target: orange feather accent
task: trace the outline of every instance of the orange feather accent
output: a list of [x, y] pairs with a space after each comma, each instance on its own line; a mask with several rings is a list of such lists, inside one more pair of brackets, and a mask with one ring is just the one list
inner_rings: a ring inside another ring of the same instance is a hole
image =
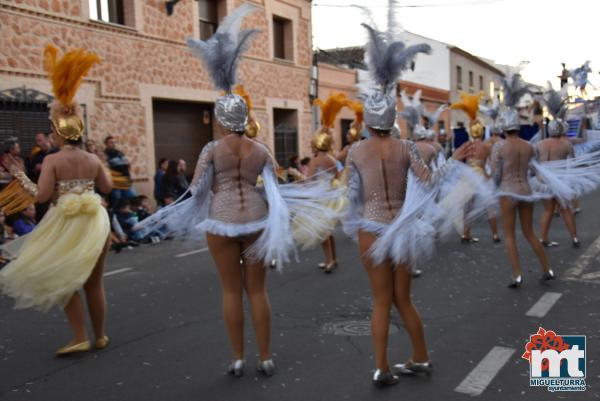
[[461, 110], [466, 113], [471, 121], [476, 119], [479, 108], [479, 104], [481, 99], [484, 95], [482, 91], [476, 95], [472, 95], [461, 91], [460, 96], [460, 102], [452, 103], [450, 107], [456, 110]]
[[57, 61], [58, 49], [50, 44], [46, 46], [44, 53], [44, 66], [52, 84], [52, 89], [55, 97], [62, 106], [69, 107], [73, 104], [73, 99], [82, 82], [83, 78], [89, 71], [93, 65], [100, 62], [100, 58], [95, 53], [88, 53], [81, 49], [76, 49], [68, 51]]
[[250, 97], [249, 93], [247, 93], [243, 85], [239, 84], [234, 88], [234, 94], [236, 94], [242, 97], [246, 103], [247, 105], [249, 115], [252, 110], [253, 106], [253, 105], [252, 101]]
[[364, 106], [362, 102], [355, 100], [348, 100], [346, 105], [355, 112], [355, 119], [354, 124], [358, 126], [362, 125], [364, 113]]
[[321, 123], [322, 127], [330, 128], [334, 126], [336, 117], [344, 106], [347, 106], [348, 99], [344, 93], [340, 93], [332, 92], [324, 103], [321, 99], [315, 99], [314, 104], [320, 107], [321, 111]]

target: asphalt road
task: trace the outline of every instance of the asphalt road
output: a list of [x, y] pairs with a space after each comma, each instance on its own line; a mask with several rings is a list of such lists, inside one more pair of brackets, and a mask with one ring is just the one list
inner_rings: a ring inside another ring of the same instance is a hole
[[[582, 248], [572, 250], [563, 222], [555, 219], [550, 236], [562, 246], [547, 251], [560, 279], [545, 286], [538, 281], [541, 271], [528, 246], [520, 245], [524, 271], [524, 286], [517, 291], [506, 288], [510, 272], [502, 244], [493, 244], [485, 220], [476, 225], [473, 232], [482, 239], [479, 244], [462, 245], [458, 239], [443, 244], [421, 278], [414, 281], [413, 298], [425, 322], [427, 339], [435, 369], [432, 377], [403, 377], [397, 386], [379, 390], [369, 383], [374, 366], [368, 320], [371, 302], [367, 278], [359, 262], [356, 244], [339, 233], [337, 237], [340, 266], [332, 275], [325, 275], [315, 266], [321, 259], [320, 249], [300, 254], [301, 262], [289, 265], [282, 274], [269, 273], [269, 288], [273, 311], [273, 350], [278, 374], [268, 379], [255, 372], [256, 349], [249, 316], [247, 320], [247, 367], [245, 376], [239, 380], [223, 373], [231, 358], [221, 313], [220, 288], [212, 259], [202, 243], [190, 244], [171, 241], [110, 255], [105, 282], [109, 306], [107, 331], [112, 341], [107, 349], [69, 358], [56, 358], [53, 351], [70, 340], [70, 333], [62, 312], [13, 311], [11, 299], [0, 297], [0, 400], [90, 401], [95, 400], [200, 400], [205, 401], [268, 400], [503, 400], [600, 400], [600, 258], [600, 193], [582, 200], [583, 212], [577, 217]], [[540, 326], [561, 334], [587, 335], [587, 391], [580, 393], [549, 393], [546, 389], [529, 387], [529, 364], [521, 358], [526, 341]], [[410, 344], [398, 315], [394, 312], [390, 345], [391, 361], [401, 361], [410, 356]], [[525, 315], [542, 297], [556, 300], [542, 318]], [[503, 364], [500, 358], [486, 357], [489, 353], [506, 356]]]

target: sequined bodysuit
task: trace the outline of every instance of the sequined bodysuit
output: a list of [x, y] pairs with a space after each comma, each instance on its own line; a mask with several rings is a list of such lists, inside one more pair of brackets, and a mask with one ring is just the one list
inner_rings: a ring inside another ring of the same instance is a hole
[[254, 142], [250, 151], [242, 157], [236, 156], [224, 140], [218, 140], [209, 143], [204, 147], [197, 164], [195, 177], [201, 177], [208, 169], [212, 163], [212, 188], [213, 196], [209, 212], [209, 218], [221, 222], [231, 224], [245, 224], [262, 220], [267, 216], [267, 205], [262, 195], [257, 191], [256, 184], [258, 177], [267, 163], [272, 163], [270, 154], [266, 147], [258, 142]]
[[351, 149], [348, 156], [348, 163], [350, 167], [351, 181], [353, 180], [352, 174], [356, 174], [360, 180], [359, 192], [363, 202], [362, 219], [389, 225], [402, 207], [406, 197], [408, 172], [412, 171], [421, 181], [430, 182], [435, 180], [441, 170], [433, 174], [423, 161], [414, 143], [409, 141], [390, 138], [386, 145], [387, 157], [374, 157], [380, 153], [371, 141], [362, 141], [354, 145]]

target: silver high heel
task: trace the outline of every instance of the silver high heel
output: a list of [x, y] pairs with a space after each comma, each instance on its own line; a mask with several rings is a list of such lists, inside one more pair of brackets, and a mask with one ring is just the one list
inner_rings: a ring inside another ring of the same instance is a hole
[[398, 364], [394, 365], [392, 369], [394, 373], [404, 375], [413, 375], [418, 373], [422, 373], [428, 375], [432, 375], [433, 366], [430, 361], [419, 363], [421, 362], [414, 362], [411, 360], [403, 364]]
[[245, 361], [241, 359], [236, 360], [232, 361], [227, 370], [228, 373], [236, 377], [242, 377], [244, 372], [243, 371], [245, 363]]
[[384, 372], [379, 369], [377, 369], [374, 374], [372, 380], [373, 384], [380, 387], [384, 387], [394, 385], [398, 383], [399, 379], [398, 377], [390, 372]]
[[517, 288], [521, 286], [523, 282], [522, 276], [520, 275], [519, 275], [515, 278], [511, 278], [511, 283], [507, 286], [510, 288]]
[[544, 272], [541, 279], [543, 282], [556, 279], [556, 276], [552, 269], [549, 269], [548, 272]]
[[259, 361], [257, 368], [258, 371], [269, 377], [273, 376], [273, 375], [275, 371], [275, 367], [274, 363], [272, 359], [267, 359], [269, 360]]

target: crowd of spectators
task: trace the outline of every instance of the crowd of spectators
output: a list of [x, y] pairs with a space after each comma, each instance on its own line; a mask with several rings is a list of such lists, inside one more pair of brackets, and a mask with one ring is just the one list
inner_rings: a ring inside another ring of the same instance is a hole
[[[136, 193], [130, 171], [130, 163], [126, 155], [119, 148], [117, 138], [108, 135], [102, 146], [92, 139], [85, 140], [84, 148], [87, 152], [95, 154], [103, 162], [113, 181], [113, 191], [109, 194], [101, 194], [111, 222], [111, 236], [112, 248], [118, 252], [146, 243], [156, 243], [167, 238], [165, 232], [159, 230], [148, 234], [134, 229], [137, 224], [147, 218], [157, 209], [174, 202], [185, 194], [189, 187], [189, 179], [186, 174], [187, 166], [184, 160], [176, 160], [160, 159], [154, 182], [154, 195], [156, 206], [154, 208], [147, 196]], [[7, 138], [3, 143], [3, 148], [0, 154], [0, 191], [14, 179], [4, 164], [5, 155], [10, 155], [34, 183], [39, 179], [42, 164], [46, 156], [59, 150], [53, 143], [50, 134], [38, 133], [35, 137], [35, 146], [28, 156], [24, 157], [17, 137]], [[0, 211], [0, 245], [32, 231], [47, 211], [50, 204], [34, 204], [19, 213], [9, 216]], [[7, 262], [0, 253], [0, 266]]]

